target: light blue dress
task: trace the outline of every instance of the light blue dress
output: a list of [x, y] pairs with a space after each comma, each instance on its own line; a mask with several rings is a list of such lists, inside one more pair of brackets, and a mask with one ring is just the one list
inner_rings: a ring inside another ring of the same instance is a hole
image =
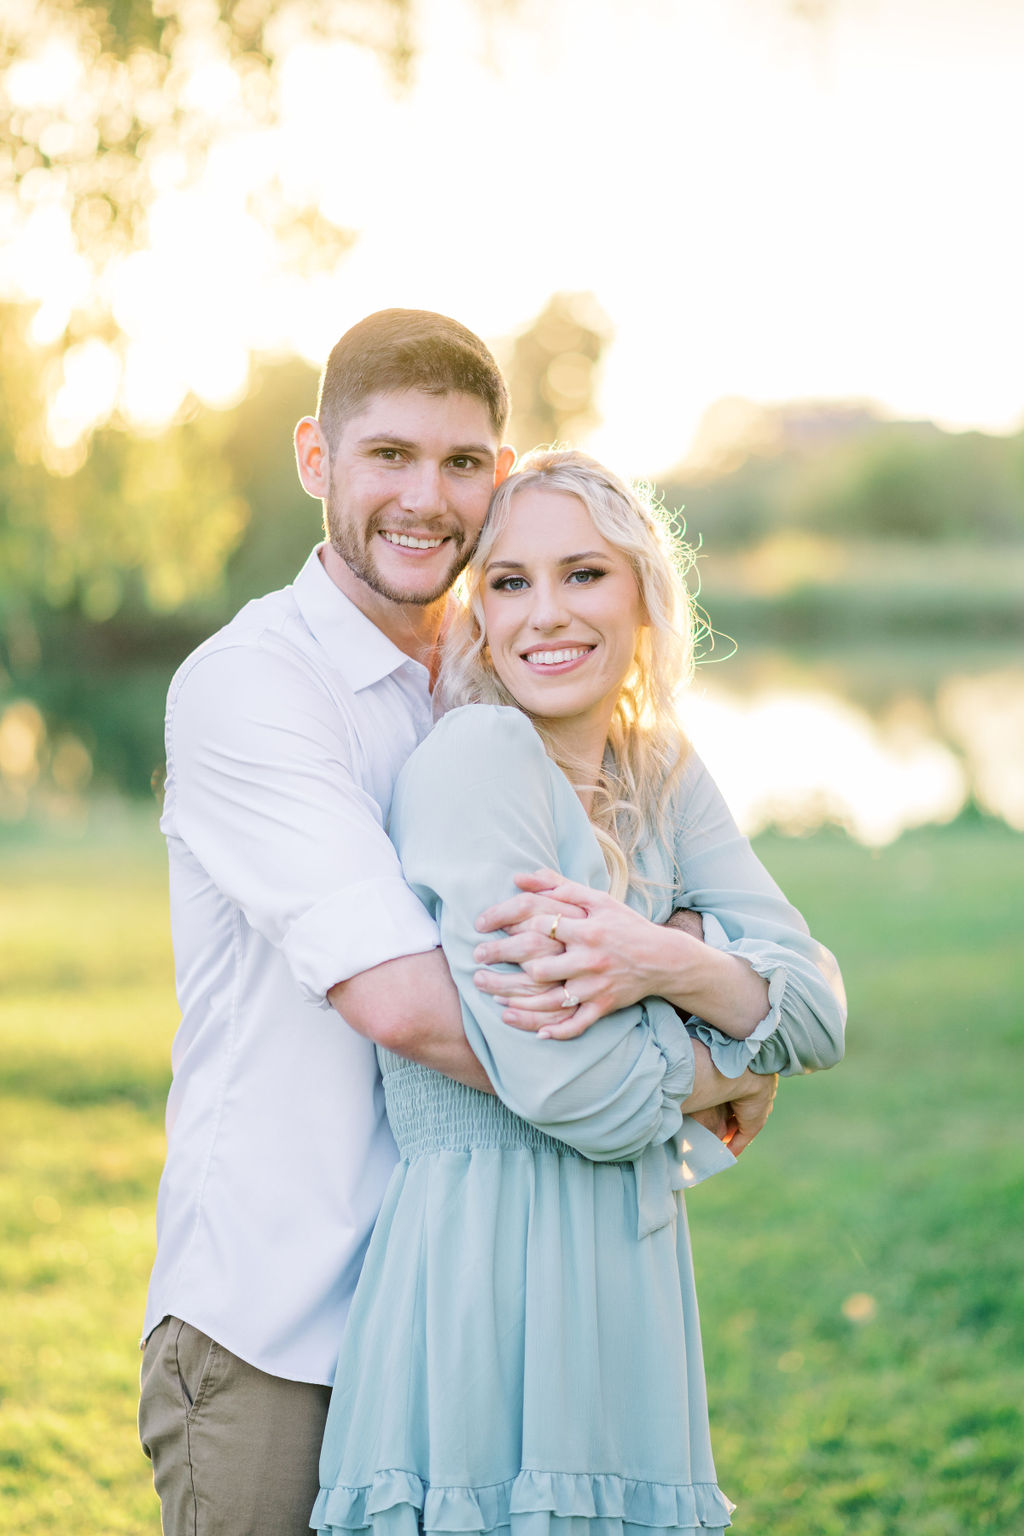
[[[672, 1007], [656, 998], [610, 1016], [572, 1042], [544, 1041], [503, 1024], [500, 1005], [473, 987], [476, 914], [514, 891], [513, 873], [545, 865], [607, 890], [606, 868], [583, 808], [522, 713], [472, 705], [447, 715], [410, 759], [396, 787], [390, 828], [409, 882], [439, 922], [444, 950], [461, 996], [466, 1035], [497, 1089], [493, 1098], [381, 1051], [388, 1114], [401, 1156], [372, 1237], [342, 1345], [321, 1458], [321, 1490], [310, 1522], [319, 1532], [403, 1536], [507, 1532], [512, 1536], [644, 1536], [723, 1531], [733, 1506], [719, 1489], [711, 1453], [697, 1304], [681, 1188], [734, 1161], [715, 1138], [680, 1113], [694, 1076], [691, 1035]], [[653, 916], [661, 921], [681, 899], [703, 911], [708, 941], [742, 954], [769, 980], [770, 1012], [749, 1042], [734, 1042], [695, 1020], [724, 1069], [798, 1070], [831, 1064], [841, 1054], [842, 1002], [834, 960], [814, 942], [739, 834], [705, 772], [694, 759], [680, 788], [677, 846], [645, 848], [641, 872], [656, 885]]]

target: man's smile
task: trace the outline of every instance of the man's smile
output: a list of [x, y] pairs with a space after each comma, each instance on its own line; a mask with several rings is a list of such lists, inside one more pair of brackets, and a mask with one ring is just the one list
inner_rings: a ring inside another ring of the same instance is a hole
[[419, 536], [385, 530], [381, 530], [381, 535], [383, 539], [393, 545], [405, 548], [424, 549], [434, 549], [440, 547], [446, 540], [447, 536]]

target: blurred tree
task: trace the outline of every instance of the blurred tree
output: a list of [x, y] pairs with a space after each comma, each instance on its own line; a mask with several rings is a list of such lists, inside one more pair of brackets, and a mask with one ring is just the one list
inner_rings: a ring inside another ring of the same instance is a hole
[[320, 508], [303, 493], [295, 473], [291, 434], [295, 419], [315, 408], [317, 372], [298, 361], [258, 368], [250, 395], [233, 411], [206, 410], [154, 437], [138, 437], [108, 427], [96, 433], [87, 462], [70, 476], [54, 477], [13, 447], [22, 418], [32, 420], [38, 385], [20, 314], [0, 311], [0, 339], [7, 365], [0, 377], [0, 621], [0, 713], [24, 700], [40, 711], [40, 761], [67, 734], [86, 751], [95, 782], [144, 793], [161, 758], [163, 701], [169, 676], [186, 653], [248, 599], [290, 581], [320, 534]]
[[246, 527], [227, 562], [224, 574], [224, 604], [232, 612], [244, 602], [291, 580], [322, 533], [320, 507], [302, 490], [296, 473], [292, 436], [295, 421], [315, 410], [318, 379], [316, 371], [298, 360], [272, 366], [264, 363], [258, 370], [249, 395], [237, 410], [228, 414], [221, 452], [233, 481], [249, 512]]
[[[701, 461], [668, 476], [667, 500], [687, 503], [689, 530], [703, 534], [714, 548], [756, 545], [785, 528], [798, 528], [826, 538], [855, 542], [898, 541], [1015, 544], [1024, 539], [1024, 436], [1004, 438], [978, 433], [949, 434], [928, 422], [889, 422], [861, 406], [838, 403], [742, 409], [728, 401], [728, 410], [716, 411], [703, 440]], [[730, 422], [737, 432], [723, 430]]]
[[117, 416], [122, 383], [130, 362], [125, 328], [153, 285], [140, 280], [139, 258], [148, 248], [153, 218], [178, 219], [201, 188], [216, 197], [205, 178], [219, 164], [221, 203], [229, 191], [274, 271], [305, 276], [334, 271], [356, 237], [353, 231], [324, 214], [306, 192], [284, 185], [281, 166], [269, 149], [268, 132], [280, 118], [281, 60], [296, 44], [316, 37], [382, 58], [396, 86], [406, 80], [413, 55], [411, 20], [415, 0], [230, 0], [5, 0], [0, 19], [0, 201], [7, 228], [6, 258], [0, 270], [0, 298], [23, 300], [31, 310], [30, 341], [56, 350], [45, 391], [49, 439], [42, 444], [52, 468], [64, 471], [82, 462], [81, 436]]
[[858, 540], [887, 539], [1013, 543], [1024, 537], [1024, 496], [1014, 471], [1014, 441], [978, 433], [948, 434], [929, 424], [886, 423], [852, 455], [849, 450], [833, 457], [827, 465], [827, 478], [813, 490], [807, 488], [794, 501], [794, 520], [813, 530]]
[[514, 409], [509, 430], [512, 443], [522, 452], [534, 446], [562, 441], [577, 444], [599, 421], [594, 399], [600, 358], [612, 332], [608, 321], [593, 295], [589, 293], [555, 293], [537, 319], [516, 338], [504, 363]]
[[[309, 0], [300, 8], [274, 0], [98, 0], [83, 6], [73, 0], [6, 0], [0, 28], [0, 124], [5, 151], [0, 164], [0, 186], [11, 217], [65, 231], [82, 282], [81, 303], [70, 302], [67, 323], [74, 333], [105, 333], [114, 323], [110, 298], [97, 282], [114, 259], [139, 247], [155, 199], [169, 184], [193, 181], [216, 142], [230, 133], [253, 132], [272, 124], [276, 111], [274, 69], [281, 53], [305, 36], [342, 40], [372, 49], [387, 60], [397, 81], [405, 78], [412, 55], [409, 0]], [[280, 186], [267, 186], [262, 213], [278, 236], [305, 229], [308, 247], [326, 245], [324, 261], [337, 252], [338, 232], [312, 208], [301, 209], [284, 201]], [[42, 323], [53, 335], [58, 316]]]

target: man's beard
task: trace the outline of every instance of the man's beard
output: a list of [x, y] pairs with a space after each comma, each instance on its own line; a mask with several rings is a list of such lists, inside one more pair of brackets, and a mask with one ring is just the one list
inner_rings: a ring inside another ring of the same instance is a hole
[[337, 518], [335, 498], [329, 493], [326, 508], [327, 536], [332, 547], [357, 578], [379, 596], [393, 602], [427, 607], [436, 602], [448, 592], [472, 555], [476, 543], [470, 543], [463, 531], [454, 529], [443, 532], [450, 542], [451, 563], [446, 574], [436, 587], [426, 592], [407, 592], [387, 582], [376, 565], [373, 551], [382, 523], [372, 518], [363, 533]]

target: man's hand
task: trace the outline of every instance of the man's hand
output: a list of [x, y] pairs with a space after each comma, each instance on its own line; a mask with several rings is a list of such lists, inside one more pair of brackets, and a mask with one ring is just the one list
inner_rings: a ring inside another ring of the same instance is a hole
[[694, 1040], [695, 1078], [691, 1093], [682, 1106], [683, 1110], [706, 1126], [738, 1156], [763, 1129], [771, 1112], [778, 1082], [777, 1075], [758, 1075], [747, 1069], [739, 1078], [727, 1078], [715, 1067], [709, 1051], [702, 1041]]
[[774, 1074], [761, 1075], [748, 1072], [745, 1076], [743, 1089], [730, 1102], [735, 1129], [727, 1141], [731, 1151], [738, 1156], [763, 1129], [772, 1110], [779, 1078]]
[[771, 1112], [778, 1082], [777, 1075], [758, 1076], [751, 1073], [752, 1084], [727, 1103], [691, 1113], [692, 1117], [707, 1127], [738, 1156], [764, 1127]]

